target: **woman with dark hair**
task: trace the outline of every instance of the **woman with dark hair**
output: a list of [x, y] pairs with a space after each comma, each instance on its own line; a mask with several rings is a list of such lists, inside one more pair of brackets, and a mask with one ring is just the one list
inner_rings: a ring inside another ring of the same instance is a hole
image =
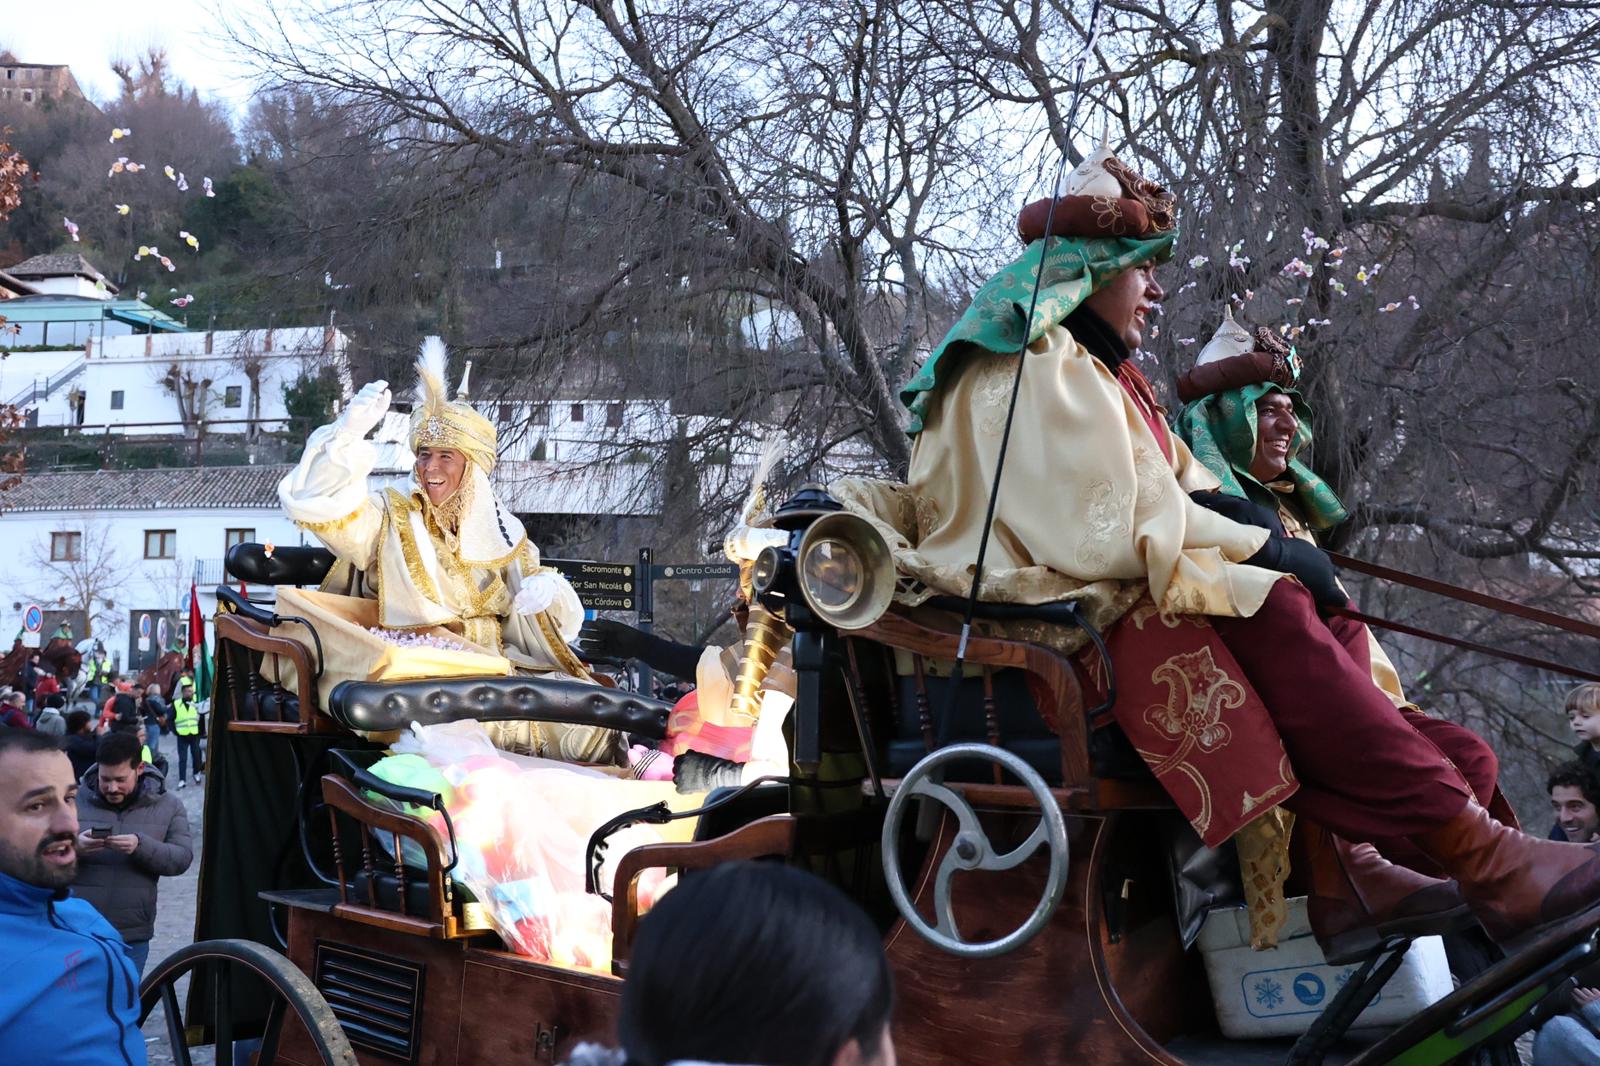
[[810, 873], [774, 863], [738, 862], [685, 877], [641, 922], [624, 988], [619, 1023], [620, 1051], [579, 1046], [568, 1066], [661, 1066], [717, 1063], [744, 1066], [895, 1066], [889, 1023], [893, 997], [892, 980], [878, 931], [866, 914], [836, 888]]

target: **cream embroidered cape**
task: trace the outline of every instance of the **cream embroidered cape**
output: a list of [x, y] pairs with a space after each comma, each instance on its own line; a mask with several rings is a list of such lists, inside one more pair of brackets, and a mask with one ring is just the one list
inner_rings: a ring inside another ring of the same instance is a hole
[[[1187, 493], [1219, 485], [1176, 435], [1169, 436], [1172, 452], [1167, 455], [1132, 401], [1107, 368], [1057, 324], [1031, 345], [1024, 367], [1016, 418], [985, 567], [984, 599], [1009, 600], [1018, 589], [1030, 593], [1023, 602], [1074, 597], [1088, 600], [1091, 615], [1116, 617], [1132, 600], [1128, 585], [1142, 582], [1163, 612], [1249, 617], [1257, 611], [1281, 573], [1241, 564], [1265, 543], [1266, 530], [1233, 522], [1192, 502]], [[966, 594], [971, 578], [1016, 365], [1015, 356], [968, 350], [955, 377], [936, 394], [912, 455], [908, 485], [918, 504], [919, 541], [896, 561], [938, 591]]]
[[[584, 678], [588, 674], [566, 646], [582, 624], [583, 607], [571, 585], [556, 572], [540, 565], [538, 549], [528, 540], [520, 522], [497, 500], [486, 475], [476, 463], [468, 463], [471, 499], [462, 521], [457, 551], [453, 551], [426, 519], [419, 486], [370, 495], [366, 481], [375, 459], [375, 449], [370, 442], [341, 434], [337, 423], [314, 431], [299, 465], [281, 481], [278, 495], [289, 516], [363, 577], [353, 592], [379, 599], [381, 625], [395, 629], [442, 625], [503, 654], [523, 670], [557, 670]], [[515, 612], [513, 602], [528, 580], [536, 576], [551, 590], [549, 607], [536, 613]]]

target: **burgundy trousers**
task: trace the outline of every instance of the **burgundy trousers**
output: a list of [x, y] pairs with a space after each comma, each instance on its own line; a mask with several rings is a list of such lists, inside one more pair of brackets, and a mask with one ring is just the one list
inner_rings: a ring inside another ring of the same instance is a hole
[[1493, 794], [1497, 762], [1485, 743], [1464, 728], [1397, 709], [1371, 679], [1365, 634], [1357, 624], [1336, 618], [1331, 626], [1318, 615], [1311, 595], [1297, 581], [1278, 581], [1260, 610], [1250, 618], [1212, 617], [1208, 619], [1269, 711], [1301, 787], [1285, 806], [1352, 841], [1378, 842], [1434, 829], [1460, 813], [1470, 798]]

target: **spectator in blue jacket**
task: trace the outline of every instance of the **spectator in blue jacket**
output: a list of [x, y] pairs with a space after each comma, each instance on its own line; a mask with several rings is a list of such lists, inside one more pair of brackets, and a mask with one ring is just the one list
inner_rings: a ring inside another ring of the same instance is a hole
[[139, 1003], [134, 963], [117, 931], [88, 903], [70, 896], [68, 887], [77, 876], [77, 780], [56, 739], [28, 730], [0, 729], [0, 988], [0, 1063], [49, 1063], [53, 1066], [147, 1066], [146, 1048], [137, 1024]]

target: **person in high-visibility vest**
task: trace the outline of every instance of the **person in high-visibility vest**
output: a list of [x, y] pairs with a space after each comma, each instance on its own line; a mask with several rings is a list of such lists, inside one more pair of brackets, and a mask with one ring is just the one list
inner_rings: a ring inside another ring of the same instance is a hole
[[186, 678], [181, 680], [177, 692], [171, 701], [173, 728], [177, 738], [179, 781], [176, 788], [181, 789], [186, 787], [189, 764], [193, 760], [194, 776], [197, 784], [203, 781], [200, 757], [200, 716], [198, 703], [195, 699], [193, 682]]

